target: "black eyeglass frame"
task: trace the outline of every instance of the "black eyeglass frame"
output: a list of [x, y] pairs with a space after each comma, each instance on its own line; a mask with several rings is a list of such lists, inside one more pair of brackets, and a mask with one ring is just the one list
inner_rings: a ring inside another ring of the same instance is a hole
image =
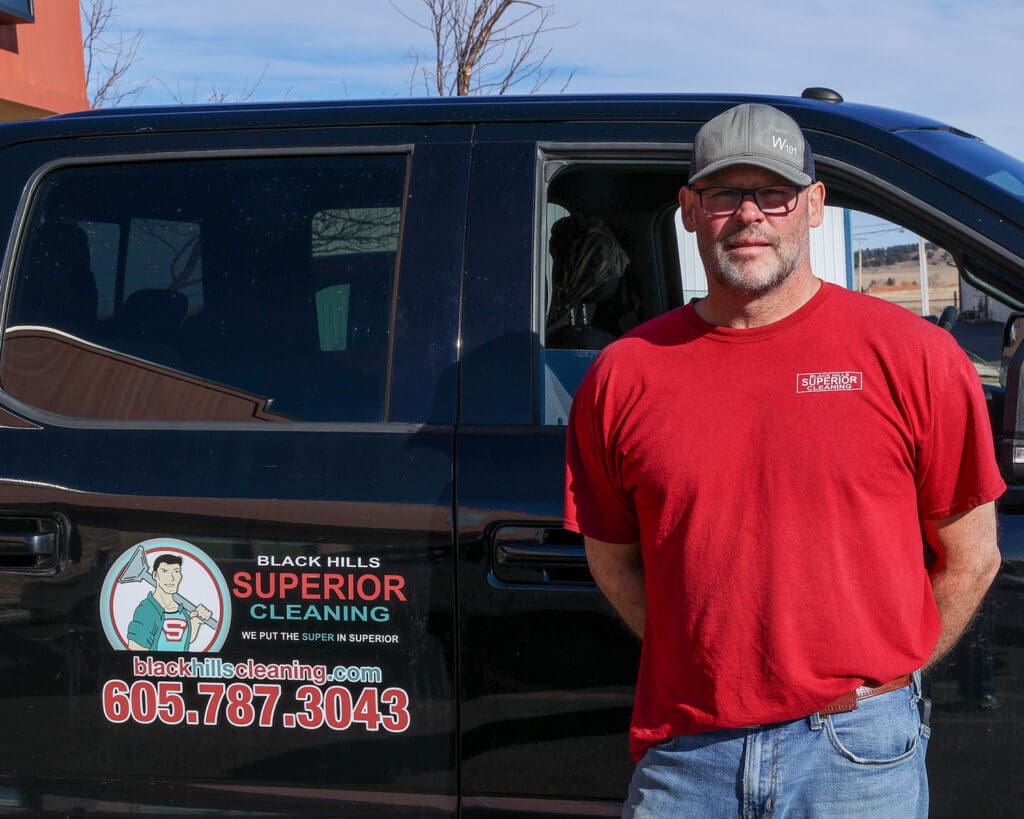
[[[755, 204], [763, 214], [773, 216], [787, 215], [795, 210], [798, 204], [800, 194], [807, 189], [810, 185], [782, 184], [774, 184], [749, 188], [743, 188], [728, 186], [713, 186], [701, 188], [691, 185], [686, 186], [698, 195], [701, 208], [705, 215], [717, 217], [732, 217], [737, 213], [748, 196], [752, 197]], [[713, 191], [730, 191], [740, 194], [735, 208], [730, 212], [726, 211], [714, 212], [707, 209], [704, 203], [704, 194]], [[758, 193], [765, 190], [777, 190], [780, 189], [793, 190], [793, 197], [788, 200], [784, 210], [773, 208], [766, 209], [761, 203]]]

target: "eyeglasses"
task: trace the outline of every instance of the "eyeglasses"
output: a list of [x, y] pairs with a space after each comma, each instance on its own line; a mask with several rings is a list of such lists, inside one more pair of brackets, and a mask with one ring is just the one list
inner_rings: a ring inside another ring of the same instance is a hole
[[752, 197], [759, 210], [766, 215], [783, 215], [792, 212], [796, 207], [799, 195], [807, 187], [794, 185], [772, 185], [746, 189], [742, 188], [724, 187], [690, 188], [698, 195], [703, 212], [710, 216], [732, 216], [737, 212], [748, 195]]

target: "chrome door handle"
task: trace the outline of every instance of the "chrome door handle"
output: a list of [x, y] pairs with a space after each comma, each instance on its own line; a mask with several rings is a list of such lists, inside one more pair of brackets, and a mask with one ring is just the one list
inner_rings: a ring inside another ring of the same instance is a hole
[[516, 584], [571, 585], [594, 585], [588, 567], [581, 536], [554, 525], [517, 524], [496, 526], [491, 533], [491, 553], [492, 575], [497, 581]]
[[52, 556], [57, 554], [57, 534], [53, 532], [37, 533], [20, 533], [0, 532], [0, 559], [7, 556]]
[[65, 519], [58, 517], [37, 517], [29, 515], [8, 514], [0, 514], [0, 572], [24, 574], [53, 574], [58, 570], [62, 554], [66, 554], [67, 536], [69, 525]]

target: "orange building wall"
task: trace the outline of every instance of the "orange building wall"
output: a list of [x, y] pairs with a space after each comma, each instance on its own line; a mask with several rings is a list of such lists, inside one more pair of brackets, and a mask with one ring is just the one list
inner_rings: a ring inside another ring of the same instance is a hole
[[0, 24], [0, 121], [34, 118], [51, 114], [85, 110], [89, 108], [86, 92], [79, 6], [78, 0], [35, 0], [35, 23]]

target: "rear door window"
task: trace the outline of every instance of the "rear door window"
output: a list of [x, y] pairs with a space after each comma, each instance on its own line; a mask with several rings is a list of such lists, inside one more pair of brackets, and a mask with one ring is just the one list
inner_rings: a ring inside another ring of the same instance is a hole
[[407, 155], [379, 155], [287, 156], [84, 165], [54, 169], [39, 183], [22, 237], [0, 361], [0, 383], [9, 394], [43, 410], [75, 417], [130, 420], [383, 422]]

